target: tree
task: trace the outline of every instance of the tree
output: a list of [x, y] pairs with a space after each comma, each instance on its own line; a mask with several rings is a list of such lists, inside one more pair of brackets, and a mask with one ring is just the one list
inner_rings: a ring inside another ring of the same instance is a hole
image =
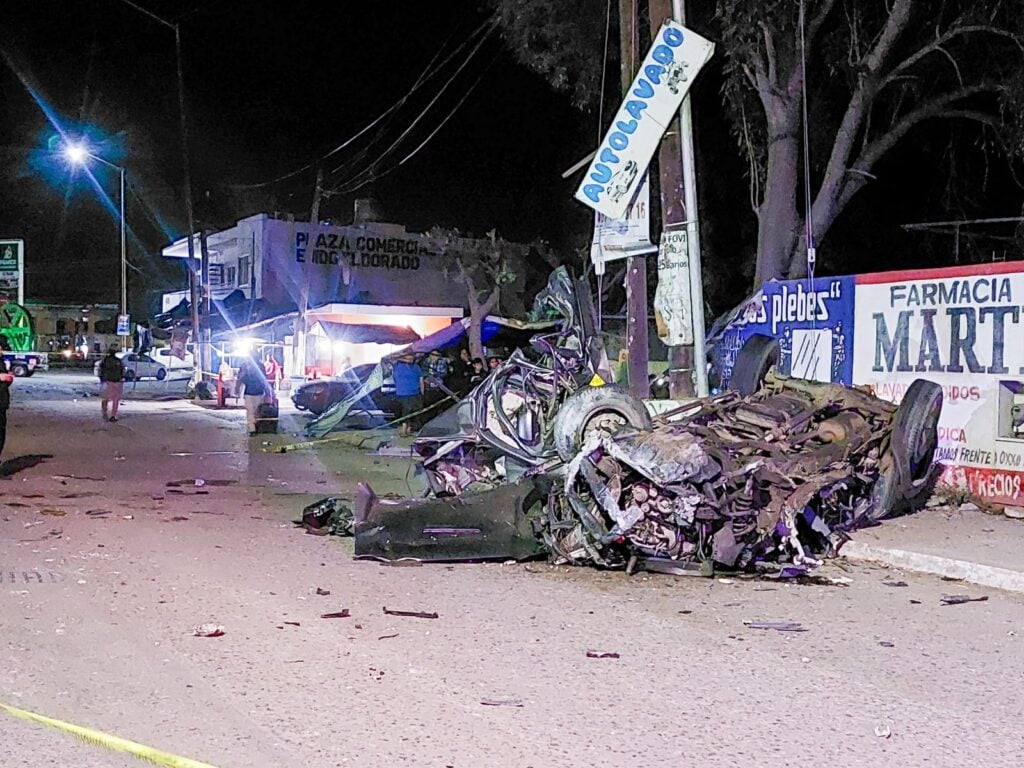
[[511, 267], [513, 245], [498, 237], [493, 229], [484, 240], [465, 238], [458, 231], [435, 228], [428, 234], [437, 241], [448, 271], [454, 281], [462, 285], [465, 290], [470, 314], [467, 333], [471, 356], [483, 358], [482, 328], [484, 320], [499, 304], [503, 287], [515, 281], [518, 277]]
[[[495, 12], [508, 47], [521, 63], [546, 78], [555, 89], [567, 92], [577, 107], [586, 108], [598, 101], [602, 81], [602, 53], [608, 15], [606, 0], [577, 0], [573, 2], [554, 0], [484, 0]], [[614, 42], [617, 38], [612, 30], [609, 54], [618, 59]], [[616, 22], [613, 12], [611, 22]]]
[[[751, 204], [758, 220], [755, 281], [806, 275], [806, 205], [802, 205], [804, 81], [801, 30], [804, 38], [810, 127], [811, 229], [819, 245], [853, 198], [873, 180], [878, 164], [930, 120], [969, 121], [986, 133], [984, 144], [1011, 161], [1024, 155], [1024, 17], [1016, 0], [805, 0], [805, 24], [801, 27], [801, 3], [796, 0], [718, 0], [714, 19], [693, 18], [691, 26], [718, 43], [718, 54], [724, 61], [723, 98], [733, 132], [748, 162]], [[488, 0], [498, 8], [505, 35], [522, 61], [548, 77], [556, 87], [568, 88], [557, 62], [570, 55], [583, 60], [576, 67], [580, 85], [600, 82], [600, 56], [606, 4], [597, 0], [580, 0], [571, 11], [578, 24], [557, 23], [550, 31], [538, 22], [547, 13], [565, 16], [564, 4], [548, 0]], [[573, 88], [575, 102], [582, 103], [585, 97]]]
[[[1024, 68], [1024, 22], [1015, 4], [998, 0], [896, 0], [865, 3], [852, 0], [807, 0], [804, 35], [812, 115], [811, 156], [826, 158], [823, 167], [811, 167], [813, 190], [810, 212], [811, 230], [819, 243], [853, 197], [871, 182], [876, 165], [924, 122], [937, 119], [974, 121], [998, 139], [1007, 156], [1020, 150], [1007, 140], [1013, 127], [1012, 105], [1019, 103], [1021, 73]], [[750, 162], [751, 200], [758, 219], [756, 283], [779, 277], [804, 277], [807, 212], [800, 209], [802, 154], [803, 75], [799, 5], [789, 0], [719, 0], [717, 16], [726, 60], [725, 94], [737, 137]]]

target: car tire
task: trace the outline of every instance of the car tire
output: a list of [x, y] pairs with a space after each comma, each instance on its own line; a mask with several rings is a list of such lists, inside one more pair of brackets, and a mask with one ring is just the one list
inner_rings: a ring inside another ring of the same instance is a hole
[[15, 377], [26, 377], [29, 375], [29, 371], [26, 365], [22, 364], [16, 364], [12, 367], [11, 372]]
[[135, 373], [131, 370], [125, 370], [123, 379], [127, 382], [132, 382], [135, 378]]
[[639, 430], [650, 430], [652, 426], [651, 418], [643, 402], [621, 387], [609, 385], [598, 387], [586, 387], [570, 395], [556, 413], [553, 424], [553, 441], [559, 456], [566, 461], [571, 460], [579, 451], [588, 432], [595, 428], [610, 428], [609, 432], [626, 425]]
[[778, 342], [771, 337], [760, 334], [755, 334], [748, 338], [737, 354], [728, 387], [745, 397], [752, 394], [760, 389], [769, 370], [778, 363], [780, 354]]
[[159, 381], [163, 381], [167, 376], [167, 372], [166, 368], [161, 368], [157, 371], [156, 378]]
[[878, 521], [918, 506], [934, 481], [933, 461], [938, 442], [937, 428], [943, 402], [942, 387], [932, 381], [917, 379], [908, 388], [893, 417], [889, 449], [882, 459], [879, 476], [872, 491], [872, 508], [868, 516], [873, 520]]

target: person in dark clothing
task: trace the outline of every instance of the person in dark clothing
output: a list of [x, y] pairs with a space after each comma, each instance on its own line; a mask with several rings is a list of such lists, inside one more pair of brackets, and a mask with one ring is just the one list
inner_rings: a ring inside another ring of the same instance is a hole
[[472, 362], [472, 371], [469, 377], [469, 383], [471, 388], [475, 387], [482, 382], [489, 372], [485, 368], [484, 361], [480, 358], [474, 358]]
[[453, 364], [449, 379], [451, 389], [461, 396], [467, 394], [471, 388], [470, 385], [470, 378], [473, 372], [472, 359], [468, 349], [462, 348], [459, 353], [458, 359]]
[[[103, 418], [112, 422], [116, 422], [120, 402], [123, 396], [123, 383], [125, 376], [124, 364], [117, 355], [119, 348], [115, 343], [108, 348], [108, 352], [101, 362], [99, 368], [99, 378], [104, 387], [101, 396], [101, 410]], [[108, 418], [108, 402], [110, 407]]]
[[0, 454], [1, 456], [6, 443], [7, 423], [7, 419], [10, 402], [10, 387], [14, 380], [14, 376], [7, 372], [4, 372], [0, 374]]
[[273, 390], [269, 386], [263, 368], [263, 367], [250, 357], [246, 357], [238, 370], [237, 384], [244, 390], [244, 399], [248, 429], [251, 436], [256, 434], [257, 419], [259, 406], [265, 402], [268, 392]]

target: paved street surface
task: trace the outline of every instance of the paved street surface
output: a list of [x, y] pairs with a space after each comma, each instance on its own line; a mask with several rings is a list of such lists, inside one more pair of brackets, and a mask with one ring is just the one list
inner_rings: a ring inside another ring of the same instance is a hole
[[[822, 571], [849, 585], [801, 585], [739, 579], [649, 578], [532, 564], [391, 567], [351, 560], [351, 541], [305, 535], [288, 523], [306, 503], [327, 494], [350, 495], [361, 478], [382, 492], [402, 490], [407, 462], [337, 446], [328, 453], [264, 454], [261, 439], [246, 437], [241, 410], [223, 412], [157, 399], [128, 402], [117, 425], [102, 423], [91, 382], [52, 374], [16, 381], [6, 459], [45, 452], [54, 458], [0, 482], [0, 701], [227, 768], [267, 766], [685, 766], [1022, 766], [1024, 600], [1020, 596], [865, 566]], [[0, 715], [2, 767], [138, 765], [61, 733]], [[747, 628], [747, 620], [798, 621], [808, 631], [787, 633]], [[438, 620], [384, 616], [383, 608], [439, 612]], [[941, 607], [945, 592], [989, 597], [988, 601]], [[222, 638], [194, 637], [192, 628], [208, 621], [224, 626]], [[344, 608], [352, 618], [322, 620], [321, 614]], [[620, 658], [587, 658], [587, 650], [618, 652]]]

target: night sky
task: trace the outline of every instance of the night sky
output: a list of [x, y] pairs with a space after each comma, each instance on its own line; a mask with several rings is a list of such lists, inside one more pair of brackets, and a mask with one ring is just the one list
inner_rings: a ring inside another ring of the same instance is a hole
[[[199, 219], [217, 229], [258, 210], [285, 211], [308, 217], [315, 175], [311, 169], [278, 183], [246, 188], [294, 171], [341, 143], [403, 97], [430, 63], [454, 54], [449, 63], [365, 138], [324, 162], [326, 171], [348, 165], [325, 182], [343, 190], [322, 202], [321, 216], [346, 223], [356, 197], [375, 196], [390, 219], [424, 231], [436, 223], [480, 234], [494, 227], [511, 239], [547, 238], [562, 245], [587, 228], [590, 214], [571, 198], [574, 185], [559, 174], [592, 148], [597, 117], [580, 112], [506, 54], [497, 33], [484, 38], [479, 30], [486, 17], [476, 0], [380, 3], [262, 2], [139, 0], [144, 7], [181, 24], [194, 192]], [[26, 239], [28, 297], [75, 301], [116, 300], [119, 264], [116, 210], [106, 210], [82, 171], [76, 174], [46, 146], [55, 132], [30, 87], [70, 136], [89, 135], [94, 152], [128, 168], [132, 263], [142, 271], [129, 276], [133, 297], [181, 277], [155, 257], [161, 245], [185, 230], [173, 31], [116, 0], [6, 0], [0, 13], [0, 41], [5, 61], [0, 70], [4, 118], [0, 130], [4, 169], [0, 234]], [[388, 171], [417, 147], [464, 98], [462, 104], [428, 144], [404, 165], [361, 189], [349, 189], [416, 118], [451, 76], [453, 82], [379, 169]], [[95, 180], [117, 205], [117, 174], [94, 165]]]
[[[219, 229], [252, 212], [277, 211], [308, 218], [314, 184], [312, 167], [272, 185], [264, 183], [313, 162], [401, 100], [432, 62], [452, 59], [373, 131], [323, 164], [327, 171], [343, 166], [326, 184], [342, 190], [322, 204], [321, 217], [347, 224], [356, 197], [376, 197], [389, 219], [423, 231], [436, 224], [480, 235], [493, 227], [510, 240], [548, 239], [567, 257], [586, 244], [592, 215], [571, 197], [578, 179], [563, 180], [560, 173], [594, 148], [598, 117], [573, 108], [568, 98], [515, 62], [496, 33], [476, 45], [486, 16], [480, 0], [354, 3], [206, 0], [139, 0], [140, 5], [181, 24], [194, 192], [199, 223]], [[117, 218], [82, 172], [75, 174], [46, 145], [56, 131], [43, 109], [72, 136], [88, 134], [94, 151], [129, 168], [130, 273], [130, 291], [136, 315], [163, 290], [184, 285], [180, 267], [158, 258], [160, 247], [185, 232], [180, 134], [173, 32], [118, 0], [5, 0], [0, 6], [0, 73], [2, 178], [0, 236], [26, 238], [28, 297], [78, 302], [117, 301], [119, 268]], [[957, 126], [933, 123], [917, 132], [876, 169], [878, 177], [837, 221], [818, 254], [822, 274], [946, 264], [952, 260], [952, 240], [946, 236], [906, 234], [900, 224], [927, 220], [1020, 215], [1024, 194], [999, 161], [986, 158], [976, 128]], [[749, 290], [756, 231], [746, 177], [720, 103], [721, 57], [716, 55], [693, 89], [706, 287], [712, 312], [724, 312]], [[117, 175], [94, 165], [95, 181], [116, 205]], [[436, 102], [390, 156], [384, 152], [436, 96]], [[376, 180], [356, 190], [366, 168], [382, 157]], [[409, 162], [394, 168], [451, 114], [451, 118]], [[697, 16], [692, 26], [713, 40], [710, 21]], [[1013, 242], [999, 241], [993, 247], [1015, 249]]]

